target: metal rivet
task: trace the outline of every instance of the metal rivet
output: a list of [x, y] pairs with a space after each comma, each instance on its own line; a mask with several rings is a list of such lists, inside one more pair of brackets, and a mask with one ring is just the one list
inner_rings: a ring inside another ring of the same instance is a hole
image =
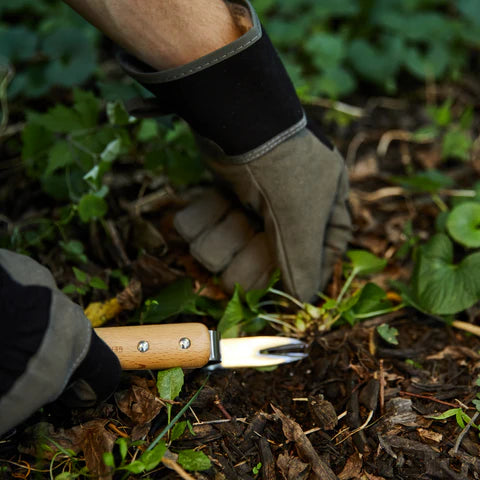
[[191, 342], [189, 338], [185, 337], [184, 337], [179, 340], [179, 344], [181, 349], [187, 349], [191, 346]]
[[137, 345], [137, 350], [142, 353], [148, 351], [149, 347], [149, 345], [148, 341], [142, 340], [143, 341], [139, 341]]

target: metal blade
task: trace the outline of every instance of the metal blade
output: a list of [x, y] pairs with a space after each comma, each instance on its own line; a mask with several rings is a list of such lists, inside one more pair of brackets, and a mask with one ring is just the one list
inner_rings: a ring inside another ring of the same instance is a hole
[[300, 360], [306, 357], [305, 349], [306, 345], [303, 341], [296, 339], [284, 337], [264, 336], [258, 336], [256, 337], [228, 338], [220, 340], [220, 345], [221, 363], [217, 365], [222, 368], [238, 368], [274, 366], [279, 364], [288, 363]]

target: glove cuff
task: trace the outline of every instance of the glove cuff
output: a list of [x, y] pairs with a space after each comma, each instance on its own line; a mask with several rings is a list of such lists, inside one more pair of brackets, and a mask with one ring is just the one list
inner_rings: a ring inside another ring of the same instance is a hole
[[154, 94], [157, 98], [158, 109], [164, 113], [175, 113], [182, 117], [200, 135], [215, 143], [229, 157], [228, 162], [247, 163], [263, 155], [305, 127], [306, 121], [302, 107], [287, 73], [278, 55], [262, 27], [253, 7], [247, 2], [237, 2], [249, 9], [253, 25], [245, 34], [233, 42], [209, 54], [183, 66], [158, 72], [125, 52], [119, 54], [118, 59], [124, 70]]

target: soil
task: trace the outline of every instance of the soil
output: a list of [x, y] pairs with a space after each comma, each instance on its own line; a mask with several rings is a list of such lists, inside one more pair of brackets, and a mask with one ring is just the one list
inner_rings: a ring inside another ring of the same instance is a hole
[[[185, 385], [174, 407], [178, 411], [207, 380], [204, 387], [185, 415], [193, 427], [176, 441], [165, 461], [147, 477], [154, 479], [192, 478], [203, 479], [342, 479], [380, 480], [385, 479], [480, 479], [480, 447], [476, 420], [467, 425], [454, 416], [441, 420], [432, 418], [452, 409], [460, 409], [476, 419], [478, 410], [471, 404], [479, 390], [475, 383], [480, 364], [480, 339], [430, 317], [406, 309], [352, 326], [344, 325], [322, 335], [312, 327], [303, 338], [310, 343], [308, 358], [264, 373], [253, 369], [216, 371], [210, 375], [205, 370], [185, 371]], [[408, 279], [412, 263], [394, 256], [406, 239], [403, 229], [408, 219], [421, 240], [432, 234], [438, 210], [428, 195], [411, 194], [399, 187], [392, 193], [387, 177], [410, 168], [420, 169], [436, 167], [455, 178], [458, 184], [468, 186], [478, 173], [478, 162], [455, 164], [442, 163], [437, 143], [419, 144], [405, 140], [404, 132], [422, 125], [422, 113], [407, 102], [371, 98], [362, 118], [349, 126], [328, 132], [336, 139], [350, 166], [352, 189], [352, 208], [356, 230], [352, 247], [365, 248], [389, 260], [388, 270], [370, 279], [388, 289], [390, 279]], [[47, 460], [39, 460], [31, 428], [43, 421], [49, 436], [66, 448], [76, 450], [80, 466], [84, 460], [99, 471], [98, 451], [112, 449], [114, 440], [120, 436], [151, 440], [166, 426], [166, 409], [155, 398], [155, 382], [149, 372], [126, 373], [114, 399], [89, 410], [69, 409], [59, 402], [49, 405], [0, 441], [0, 465], [6, 467], [2, 478], [49, 478], [50, 453], [41, 453]], [[101, 272], [108, 268], [127, 268], [140, 283], [144, 298], [185, 273], [200, 284], [207, 282], [207, 294], [218, 299], [225, 297], [206, 272], [189, 256], [187, 247], [172, 230], [171, 216], [187, 200], [189, 192], [175, 192], [136, 218], [126, 213], [125, 205], [136, 203], [140, 180], [122, 181], [135, 176], [131, 166], [122, 166], [112, 180], [113, 197], [118, 199], [112, 207], [111, 230], [117, 233], [106, 239], [104, 232], [92, 229], [83, 240], [89, 246], [90, 272]], [[15, 181], [1, 187], [9, 217], [19, 221], [23, 216], [42, 215], [55, 208], [32, 186], [19, 170], [14, 170]], [[197, 473], [175, 469], [175, 452], [195, 448], [207, 454], [213, 464], [209, 470]], [[62, 286], [72, 280], [55, 246], [50, 251], [38, 252], [38, 259], [50, 267]], [[154, 242], [140, 259], [133, 260], [136, 249], [134, 230], [149, 228]], [[387, 344], [376, 332], [376, 327], [384, 322], [398, 329], [398, 345]], [[339, 290], [343, 276], [338, 268], [328, 290], [333, 297]], [[55, 476], [73, 465], [66, 460], [53, 462]], [[475, 307], [461, 315], [464, 320], [475, 322], [479, 314]], [[110, 324], [123, 324], [131, 313], [123, 313]], [[325, 111], [315, 106], [311, 113], [321, 119]], [[477, 92], [463, 91], [466, 105]], [[79, 438], [79, 425], [90, 433]], [[137, 405], [135, 414], [125, 406]], [[174, 321], [185, 321], [191, 318], [177, 317]], [[32, 208], [32, 195], [39, 199]], [[148, 185], [146, 191], [153, 194], [154, 188]]]

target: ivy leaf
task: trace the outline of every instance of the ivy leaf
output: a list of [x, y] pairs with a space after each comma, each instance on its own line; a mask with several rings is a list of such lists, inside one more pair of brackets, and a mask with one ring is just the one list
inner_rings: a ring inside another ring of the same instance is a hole
[[92, 92], [86, 91], [79, 89], [74, 89], [73, 93], [74, 103], [73, 109], [78, 112], [84, 128], [91, 128], [96, 126], [98, 122], [98, 118], [100, 111], [101, 104], [100, 100], [95, 97]]
[[448, 215], [446, 226], [449, 234], [459, 243], [467, 247], [474, 248], [480, 247], [480, 203], [474, 202], [465, 202], [455, 207]]
[[366, 275], [379, 272], [383, 270], [387, 264], [387, 260], [382, 259], [367, 251], [363, 250], [351, 250], [346, 253], [352, 263], [353, 270], [355, 275]]
[[398, 341], [397, 337], [398, 333], [399, 333], [397, 329], [388, 325], [388, 324], [385, 323], [378, 326], [377, 329], [378, 334], [387, 342], [393, 345], [398, 345]]
[[190, 450], [183, 450], [179, 453], [177, 461], [185, 470], [192, 471], [200, 471], [207, 470], [211, 467], [211, 463], [208, 457], [204, 453], [200, 451]]
[[39, 117], [41, 124], [49, 130], [56, 133], [69, 133], [83, 128], [83, 123], [79, 114], [73, 109], [69, 108], [64, 105], [58, 104], [51, 108], [44, 114]]
[[175, 367], [169, 369], [158, 372], [157, 377], [157, 387], [159, 394], [160, 398], [167, 400], [174, 400], [180, 393], [184, 383], [184, 376], [183, 371], [180, 367]]
[[108, 119], [110, 124], [118, 126], [123, 126], [129, 124], [130, 116], [126, 110], [124, 105], [122, 101], [117, 100], [112, 102], [108, 102], [106, 109]]
[[97, 196], [93, 194], [84, 194], [78, 204], [78, 212], [80, 217], [82, 221], [86, 223], [90, 221], [102, 218], [106, 213], [108, 209], [107, 203], [104, 199]]
[[67, 141], [59, 141], [55, 143], [48, 153], [48, 160], [47, 167], [45, 171], [45, 175], [49, 176], [57, 170], [61, 169], [73, 164], [74, 160], [70, 146]]

